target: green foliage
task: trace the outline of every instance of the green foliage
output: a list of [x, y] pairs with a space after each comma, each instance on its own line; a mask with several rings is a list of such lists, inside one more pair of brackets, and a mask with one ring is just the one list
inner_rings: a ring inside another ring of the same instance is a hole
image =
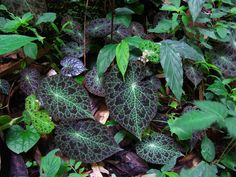
[[11, 34], [9, 35], [0, 35], [0, 55], [13, 51], [24, 46], [37, 39], [38, 38], [26, 36], [20, 35], [15, 35]]
[[158, 135], [153, 135], [149, 137], [143, 139], [143, 141], [137, 144], [136, 147], [136, 151], [139, 156], [148, 162], [156, 164], [165, 164], [170, 161], [173, 157], [179, 157], [182, 155], [180, 151], [179, 150], [178, 145], [175, 143], [173, 139], [163, 134], [156, 134]]
[[233, 137], [234, 138], [236, 138], [236, 133], [235, 128], [236, 118], [234, 117], [230, 118], [225, 119], [224, 124], [225, 122], [225, 127], [227, 128], [229, 135]]
[[38, 141], [40, 137], [40, 136], [34, 128], [32, 127], [27, 126], [26, 129], [24, 129], [18, 125], [14, 125], [7, 131], [6, 138], [6, 143], [9, 149], [18, 154], [24, 152], [26, 152], [34, 146]]
[[110, 72], [105, 75], [104, 80], [104, 86], [106, 93], [105, 99], [109, 110], [112, 117], [126, 129], [140, 139], [144, 130], [149, 124], [154, 117], [156, 113], [157, 109], [157, 99], [155, 93], [156, 90], [153, 84], [148, 80], [142, 81], [146, 76], [144, 64], [138, 62], [130, 62], [129, 66], [127, 71], [125, 80], [123, 80], [116, 66], [112, 68]]
[[110, 44], [106, 45], [100, 50], [97, 58], [97, 62], [96, 66], [98, 74], [98, 75], [100, 78], [103, 74], [108, 68], [114, 59], [116, 55], [116, 49], [117, 45], [115, 44]]
[[188, 1], [189, 9], [190, 11], [192, 16], [193, 22], [195, 22], [197, 18], [198, 17], [200, 12], [201, 12], [203, 5], [205, 1], [206, 0], [190, 0]]
[[168, 122], [171, 132], [176, 134], [179, 138], [181, 140], [191, 139], [192, 133], [198, 131], [206, 129], [210, 127], [213, 123], [223, 121], [226, 117], [229, 111], [227, 110], [226, 106], [218, 102], [208, 101], [197, 101], [199, 102], [195, 102], [195, 105], [199, 107], [202, 110], [198, 110], [190, 111], [184, 114], [180, 117], [175, 119], [176, 120], [169, 120]]
[[122, 40], [121, 43], [118, 44], [116, 48], [116, 57], [117, 65], [124, 79], [125, 76], [125, 73], [127, 69], [129, 61], [129, 47], [128, 43], [124, 40]]
[[25, 55], [33, 59], [36, 59], [37, 58], [38, 48], [37, 44], [31, 42], [29, 43], [28, 44], [24, 46], [23, 50], [24, 50]]
[[77, 123], [75, 122], [64, 122], [57, 127], [55, 140], [57, 145], [65, 155], [69, 156], [68, 157], [83, 161], [83, 162], [88, 163], [97, 162], [102, 160], [108, 157], [121, 150], [114, 140], [111, 134], [106, 127], [101, 124], [91, 120], [83, 121]]
[[36, 25], [38, 25], [42, 23], [53, 22], [55, 21], [56, 17], [56, 13], [48, 12], [46, 13], [42, 13], [44, 14], [40, 15], [36, 22]]
[[8, 95], [9, 89], [10, 89], [10, 85], [8, 81], [4, 79], [0, 79], [0, 93]]
[[43, 79], [37, 92], [37, 97], [42, 103], [45, 109], [49, 111], [50, 115], [55, 119], [62, 119], [66, 120], [71, 119], [76, 119], [93, 118], [93, 116], [90, 110], [90, 107], [89, 98], [83, 86], [79, 85], [71, 78], [59, 75], [55, 75], [55, 76], [48, 77], [44, 79]]
[[39, 111], [40, 107], [39, 101], [37, 99], [35, 95], [31, 95], [27, 97], [25, 101], [26, 101], [25, 104], [25, 110], [29, 112], [32, 112]]
[[195, 177], [200, 177], [198, 176], [207, 177], [217, 177], [217, 171], [218, 171], [216, 166], [214, 165], [210, 165], [203, 161], [199, 163], [196, 167], [189, 169], [182, 169], [180, 173], [180, 177], [190, 177], [188, 176]]
[[235, 59], [229, 56], [225, 55], [219, 55], [221, 56], [217, 56], [213, 61], [213, 62], [216, 66], [220, 68], [221, 71], [224, 75], [229, 76], [235, 77], [236, 75], [236, 63]]
[[152, 42], [148, 40], [145, 40], [145, 41], [141, 43], [139, 48], [141, 49], [146, 58], [150, 61], [154, 63], [158, 63], [160, 60], [160, 44]]
[[203, 75], [200, 70], [195, 67], [190, 65], [185, 65], [187, 66], [184, 66], [185, 73], [187, 78], [194, 84], [195, 88], [197, 87], [199, 83], [203, 80]]
[[208, 137], [204, 137], [203, 141], [202, 139], [201, 148], [201, 153], [204, 159], [209, 162], [213, 161], [215, 157], [215, 148], [214, 144]]

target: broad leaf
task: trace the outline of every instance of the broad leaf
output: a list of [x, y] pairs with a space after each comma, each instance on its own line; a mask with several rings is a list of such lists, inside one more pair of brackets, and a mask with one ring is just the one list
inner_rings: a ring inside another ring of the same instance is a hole
[[[64, 54], [64, 55], [68, 57], [79, 58], [83, 56], [84, 54], [84, 45], [79, 45], [78, 43], [74, 42], [69, 42], [65, 44], [61, 49], [61, 50]], [[88, 52], [89, 48], [87, 46], [86, 48], [86, 52]]]
[[72, 77], [72, 76], [76, 76], [87, 70], [84, 65], [82, 61], [77, 58], [71, 57], [72, 56], [67, 56], [62, 59], [60, 63], [63, 67], [61, 70], [61, 74], [65, 76]]
[[190, 59], [196, 61], [202, 61], [204, 58], [202, 54], [201, 54], [196, 50], [183, 41], [167, 40], [164, 41], [169, 44], [176, 52], [177, 54], [178, 52], [180, 56], [185, 59]]
[[90, 92], [93, 94], [97, 95], [98, 96], [104, 97], [105, 95], [105, 90], [104, 90], [102, 82], [103, 78], [99, 78], [97, 74], [96, 68], [95, 67], [85, 75], [85, 86], [88, 90]]
[[182, 88], [183, 84], [183, 71], [181, 58], [179, 53], [176, 53], [175, 49], [170, 45], [166, 42], [165, 41], [161, 43], [160, 62], [164, 71], [164, 74], [168, 85], [176, 97], [180, 100], [181, 97], [183, 92]]
[[210, 165], [203, 161], [201, 162], [195, 167], [193, 167], [189, 169], [182, 169], [180, 173], [180, 177], [217, 177], [217, 167], [214, 165]]
[[37, 131], [38, 133], [43, 134], [48, 134], [52, 132], [52, 131], [55, 127], [54, 123], [51, 120], [48, 113], [44, 111], [39, 111], [35, 112], [29, 112], [30, 117], [32, 122], [32, 124]]
[[209, 162], [213, 161], [215, 157], [215, 147], [213, 142], [207, 137], [206, 137], [202, 140], [201, 147], [201, 153], [204, 159]]
[[114, 140], [112, 135], [105, 126], [95, 121], [87, 120], [88, 121], [74, 122], [64, 122], [59, 125], [56, 130], [56, 135], [55, 140], [57, 145], [65, 155], [71, 158], [82, 161], [86, 163], [92, 163], [100, 161], [112, 155], [121, 150]]
[[136, 146], [136, 151], [139, 156], [145, 160], [150, 163], [159, 164], [165, 164], [171, 160], [172, 158], [181, 156], [182, 155], [177, 145], [172, 138], [169, 137], [163, 134], [157, 134], [159, 135], [154, 135], [146, 138], [141, 141], [143, 142], [138, 143]]
[[119, 72], [117, 66], [113, 67], [110, 72], [105, 75], [104, 82], [104, 86], [106, 93], [105, 99], [112, 118], [119, 122], [122, 126], [133, 134], [140, 139], [143, 131], [149, 124], [151, 120], [155, 117], [157, 109], [157, 100], [155, 92], [156, 88], [150, 80], [144, 80], [146, 76], [144, 64], [138, 61], [130, 63], [127, 71], [125, 80], [123, 80], [122, 76]]
[[196, 68], [190, 65], [185, 65], [187, 66], [184, 66], [185, 73], [187, 78], [194, 84], [195, 88], [197, 87], [199, 83], [203, 80], [203, 74]]
[[7, 131], [6, 138], [6, 143], [9, 149], [18, 154], [24, 152], [26, 152], [34, 146], [38, 141], [40, 137], [40, 136], [37, 132], [33, 127], [28, 127], [27, 125], [26, 129], [24, 129], [18, 125], [14, 125]]
[[35, 93], [37, 89], [38, 88], [41, 81], [41, 76], [40, 74], [36, 69], [32, 68], [27, 68], [21, 72], [20, 84], [20, 88], [26, 95], [30, 95]]
[[67, 77], [60, 75], [53, 75], [55, 76], [48, 77], [44, 79], [43, 79], [37, 92], [37, 96], [43, 105], [45, 109], [49, 111], [50, 115], [55, 119], [74, 119], [89, 118], [93, 118], [92, 114], [90, 110], [90, 105], [89, 98], [83, 86], [77, 84], [73, 79], [74, 78]]
[[124, 77], [125, 73], [127, 69], [129, 61], [129, 46], [127, 42], [123, 40], [120, 44], [117, 45], [116, 50], [116, 59], [118, 67], [124, 79]]
[[10, 85], [8, 81], [4, 79], [0, 79], [0, 93], [8, 95], [9, 89], [10, 89]]
[[234, 138], [236, 138], [236, 130], [235, 132], [236, 119], [234, 116], [233, 118], [229, 118], [225, 119], [224, 124], [225, 122], [225, 127], [227, 128], [229, 135], [233, 137]]
[[235, 58], [226, 56], [224, 55], [220, 56], [217, 56], [212, 62], [218, 67], [219, 67], [223, 74], [227, 76], [236, 77], [236, 62]]
[[100, 50], [100, 51], [97, 58], [97, 62], [96, 67], [97, 65], [96, 69], [97, 68], [98, 75], [100, 78], [107, 69], [110, 65], [115, 57], [116, 53], [116, 46], [118, 45], [114, 44], [110, 44], [105, 46]]
[[36, 25], [38, 25], [42, 23], [53, 22], [55, 21], [56, 17], [56, 13], [50, 12], [46, 12], [48, 13], [42, 13], [44, 14], [40, 15], [36, 23]]
[[9, 35], [0, 35], [0, 55], [13, 51], [22, 47], [28, 44], [32, 41], [36, 40], [37, 38], [27, 36], [11, 34]]
[[36, 59], [37, 57], [38, 49], [37, 44], [36, 44], [32, 42], [28, 43], [28, 44], [24, 46], [23, 50], [24, 50], [25, 55], [33, 59]]
[[141, 42], [139, 47], [142, 51], [143, 52], [143, 56], [144, 56], [150, 61], [154, 63], [158, 63], [160, 60], [160, 44], [156, 43], [153, 42], [148, 40], [144, 40], [142, 43]]
[[196, 111], [189, 111], [180, 117], [175, 119], [174, 121], [170, 120], [168, 122], [171, 132], [175, 134], [179, 137], [180, 140], [184, 140], [192, 138], [191, 137], [193, 132], [203, 130], [210, 127], [210, 125], [219, 120], [219, 117], [214, 114], [210, 112]]
[[189, 8], [190, 11], [192, 16], [193, 22], [195, 22], [201, 11], [204, 3], [205, 3], [205, 0], [188, 0], [188, 4]]
[[148, 32], [155, 33], [167, 33], [171, 31], [172, 25], [172, 20], [171, 20], [164, 19], [160, 20], [158, 24], [155, 28], [151, 29], [148, 29]]
[[51, 151], [46, 155], [47, 156], [42, 157], [40, 164], [40, 177], [52, 177], [56, 176], [56, 175], [58, 172], [62, 164], [62, 160], [54, 154], [59, 151], [59, 149], [55, 149]]
[[39, 110], [40, 109], [40, 105], [38, 100], [37, 99], [35, 95], [31, 95], [27, 97], [25, 101], [25, 110], [29, 112], [34, 112]]
[[205, 113], [210, 113], [215, 115], [217, 118], [217, 120], [222, 120], [227, 116], [229, 111], [228, 111], [227, 107], [223, 104], [219, 102], [209, 101], [195, 101], [194, 104], [201, 109], [201, 110], [207, 112]]

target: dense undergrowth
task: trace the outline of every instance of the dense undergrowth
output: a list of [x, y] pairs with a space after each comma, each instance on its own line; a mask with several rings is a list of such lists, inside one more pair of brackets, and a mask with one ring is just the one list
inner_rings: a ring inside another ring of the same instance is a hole
[[236, 111], [235, 107], [236, 97], [236, 0], [164, 0], [84, 1], [26, 1], [3, 1], [0, 7], [0, 89], [1, 97], [0, 122], [1, 142], [0, 146], [1, 160], [1, 176], [31, 176], [52, 177], [67, 176], [71, 177], [92, 176], [113, 176], [202, 177], [235, 177], [236, 159]]

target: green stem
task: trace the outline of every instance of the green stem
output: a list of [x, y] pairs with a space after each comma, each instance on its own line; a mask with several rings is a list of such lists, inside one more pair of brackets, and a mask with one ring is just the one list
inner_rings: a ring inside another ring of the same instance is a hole
[[234, 139], [231, 139], [231, 140], [220, 156], [218, 159], [219, 160], [214, 161], [217, 163], [222, 159], [226, 152], [230, 152], [228, 151], [232, 149], [231, 146], [234, 142]]
[[9, 128], [13, 125], [19, 123], [21, 121], [22, 117], [18, 117], [13, 119], [8, 123], [4, 124], [5, 125], [0, 126], [0, 131], [2, 131]]

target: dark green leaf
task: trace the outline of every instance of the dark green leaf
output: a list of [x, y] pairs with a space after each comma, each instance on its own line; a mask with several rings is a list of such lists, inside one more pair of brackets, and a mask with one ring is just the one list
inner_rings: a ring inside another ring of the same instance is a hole
[[75, 82], [73, 78], [59, 75], [54, 75], [56, 76], [47, 77], [43, 79], [37, 92], [37, 97], [42, 103], [45, 109], [49, 111], [50, 115], [55, 119], [72, 119], [89, 118], [93, 118], [90, 108], [90, 105], [89, 98], [83, 86], [79, 85]]
[[9, 89], [10, 89], [10, 85], [8, 81], [4, 79], [0, 79], [0, 93], [8, 95]]
[[167, 82], [168, 85], [176, 97], [180, 100], [183, 92], [182, 88], [183, 84], [183, 71], [181, 58], [179, 53], [176, 53], [175, 49], [170, 45], [166, 42], [161, 42], [160, 62], [164, 71], [165, 78]]
[[14, 125], [7, 131], [6, 138], [6, 143], [9, 149], [18, 154], [24, 152], [26, 152], [34, 146], [38, 141], [40, 137], [40, 136], [37, 132], [33, 127], [28, 127], [27, 125], [26, 129], [24, 129], [18, 125]]
[[37, 44], [31, 42], [29, 43], [26, 45], [25, 45], [23, 49], [24, 49], [24, 51], [25, 55], [33, 59], [36, 59], [37, 57], [38, 49]]
[[97, 69], [98, 75], [100, 78], [107, 69], [110, 65], [115, 57], [116, 53], [116, 49], [117, 45], [115, 44], [110, 44], [105, 46], [100, 50], [100, 51], [97, 58], [97, 63], [96, 67]]
[[44, 14], [40, 15], [36, 23], [36, 25], [38, 25], [42, 23], [53, 22], [55, 21], [56, 17], [56, 13], [50, 12], [46, 12], [48, 13], [42, 13]]
[[188, 66], [184, 66], [185, 73], [187, 78], [194, 84], [195, 88], [197, 87], [199, 83], [203, 80], [203, 74], [196, 68], [190, 65], [186, 65]]
[[217, 177], [217, 171], [218, 171], [216, 166], [214, 165], [210, 165], [203, 161], [200, 163], [195, 167], [190, 168], [192, 169], [182, 169], [180, 173], [180, 177]]
[[201, 153], [204, 159], [209, 162], [213, 161], [215, 157], [215, 147], [213, 142], [207, 137], [206, 137], [202, 140], [201, 147]]
[[190, 11], [192, 16], [193, 22], [195, 22], [198, 16], [202, 9], [203, 5], [205, 2], [205, 0], [188, 0], [188, 4], [189, 8]]
[[148, 32], [157, 33], [167, 33], [171, 31], [172, 25], [172, 20], [171, 20], [164, 19], [160, 20], [158, 24], [155, 28], [151, 29], [148, 29]]
[[61, 150], [64, 154], [71, 158], [87, 163], [92, 163], [100, 161], [112, 155], [121, 150], [114, 140], [112, 135], [105, 126], [95, 121], [87, 120], [88, 121], [74, 122], [65, 122], [59, 125], [56, 130], [56, 135], [55, 140], [57, 145]]
[[125, 73], [127, 69], [129, 61], [129, 47], [128, 43], [124, 40], [122, 40], [120, 44], [117, 45], [116, 50], [116, 59], [118, 67], [124, 79], [125, 76]]
[[22, 47], [23, 46], [27, 45], [28, 44], [32, 41], [36, 40], [37, 38], [27, 36], [11, 34], [9, 35], [0, 35], [0, 55], [13, 51]]
[[142, 63], [138, 61], [130, 62], [126, 75], [126, 79], [124, 80], [119, 72], [117, 67], [112, 68], [110, 72], [105, 75], [104, 82], [104, 86], [106, 93], [105, 99], [112, 118], [113, 118], [125, 128], [136, 136], [140, 139], [143, 131], [149, 124], [156, 114], [157, 108], [156, 88], [150, 80], [144, 80], [146, 76], [145, 67]]
[[148, 162], [156, 164], [165, 164], [170, 161], [173, 157], [178, 157], [182, 155], [177, 145], [172, 138], [169, 137], [163, 134], [157, 134], [159, 135], [154, 135], [146, 138], [141, 142], [136, 145], [136, 151], [139, 156]]
[[126, 15], [135, 14], [133, 13], [135, 12], [130, 9], [126, 7], [121, 7], [123, 8], [116, 8], [115, 10], [115, 14], [118, 15]]

